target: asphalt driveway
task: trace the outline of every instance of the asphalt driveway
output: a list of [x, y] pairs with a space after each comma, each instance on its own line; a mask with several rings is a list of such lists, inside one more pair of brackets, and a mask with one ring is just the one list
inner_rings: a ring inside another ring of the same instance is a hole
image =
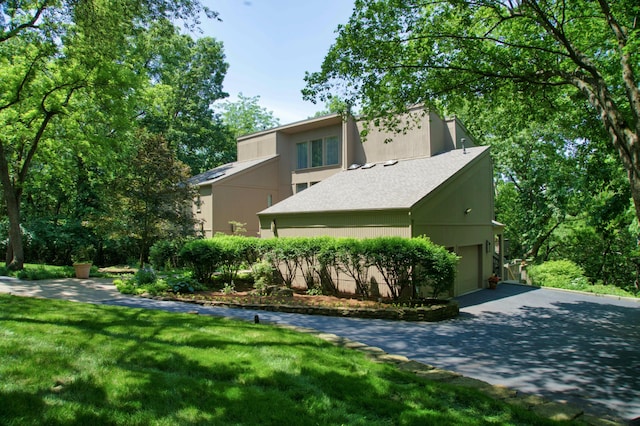
[[114, 287], [100, 281], [64, 280], [28, 283], [0, 278], [0, 292], [67, 299], [122, 306], [142, 307], [180, 312], [196, 310], [203, 314], [230, 316], [251, 320], [258, 313], [262, 322], [289, 324], [332, 333], [419, 361], [485, 381], [540, 395], [556, 401], [566, 401], [583, 407], [593, 414], [613, 415], [628, 419], [640, 416], [640, 302], [501, 283], [497, 290], [484, 290], [458, 298], [461, 306], [461, 315], [455, 319], [438, 323], [417, 323], [315, 316], [222, 308], [203, 307], [196, 305], [127, 297], [119, 294]]

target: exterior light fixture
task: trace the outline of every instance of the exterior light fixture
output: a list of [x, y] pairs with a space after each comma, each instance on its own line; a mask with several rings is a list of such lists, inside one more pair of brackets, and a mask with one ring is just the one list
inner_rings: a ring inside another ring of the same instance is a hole
[[464, 210], [464, 214], [467, 215], [471, 213], [472, 209], [473, 208], [467, 208]]

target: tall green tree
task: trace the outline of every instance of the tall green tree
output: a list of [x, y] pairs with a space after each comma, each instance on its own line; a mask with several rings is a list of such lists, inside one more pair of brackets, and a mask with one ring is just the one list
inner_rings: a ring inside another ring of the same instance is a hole
[[[61, 144], [78, 141], [80, 128], [69, 123], [88, 106], [102, 105], [114, 114], [113, 121], [123, 123], [132, 117], [130, 107], [146, 77], [140, 55], [135, 55], [134, 40], [154, 22], [163, 18], [173, 18], [195, 23], [202, 8], [197, 0], [158, 0], [153, 2], [100, 0], [75, 1], [71, 0], [13, 0], [0, 3], [0, 126], [3, 130], [0, 136], [0, 181], [9, 224], [9, 242], [6, 261], [9, 268], [22, 269], [24, 261], [24, 250], [21, 232], [21, 202], [25, 183], [35, 156], [44, 141]], [[109, 146], [117, 141], [112, 132], [104, 132], [83, 140], [91, 144], [99, 142]], [[57, 131], [55, 140], [52, 131], [54, 127], [67, 129]]]
[[148, 261], [150, 246], [160, 238], [169, 238], [193, 234], [195, 222], [191, 213], [191, 204], [195, 195], [192, 188], [185, 184], [190, 175], [189, 168], [177, 158], [175, 152], [161, 135], [156, 135], [141, 131], [138, 136], [140, 142], [136, 154], [129, 163], [130, 174], [120, 181], [122, 207], [128, 218], [125, 222], [128, 233], [138, 242], [140, 266]]
[[279, 125], [279, 120], [272, 114], [274, 113], [259, 105], [259, 96], [245, 96], [240, 92], [238, 96], [238, 101], [234, 102], [227, 101], [218, 106], [223, 121], [229, 128], [235, 138], [255, 132], [275, 127]]
[[141, 106], [140, 117], [141, 125], [154, 133], [161, 134], [177, 153], [179, 159], [190, 167], [193, 175], [235, 159], [235, 140], [219, 115], [214, 113], [213, 106], [216, 102], [229, 96], [223, 91], [222, 85], [228, 66], [225, 60], [222, 43], [205, 36], [194, 41], [188, 34], [182, 34], [169, 20], [160, 20], [152, 25], [146, 35], [142, 50], [151, 83], [145, 94], [145, 104]]
[[599, 119], [626, 172], [636, 212], [636, 219], [640, 220], [640, 90], [637, 75], [640, 58], [640, 31], [638, 24], [640, 5], [636, 0], [578, 0], [574, 1], [544, 0], [496, 1], [357, 0], [349, 22], [339, 28], [339, 34], [318, 72], [307, 74], [304, 96], [313, 100], [326, 100], [329, 94], [336, 95], [351, 105], [359, 106], [364, 117], [372, 118], [404, 111], [408, 105], [422, 103], [431, 106], [444, 106], [454, 111], [460, 99], [486, 101], [503, 98], [508, 93], [524, 93], [539, 101], [536, 107], [552, 110], [569, 99], [579, 107], [586, 103]]

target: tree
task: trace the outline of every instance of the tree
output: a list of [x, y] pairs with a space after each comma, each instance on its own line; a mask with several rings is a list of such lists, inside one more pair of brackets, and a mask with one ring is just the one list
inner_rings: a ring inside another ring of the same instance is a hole
[[203, 37], [194, 41], [190, 36], [181, 33], [168, 20], [164, 19], [153, 24], [147, 33], [142, 50], [145, 57], [145, 64], [152, 83], [145, 93], [145, 102], [140, 113], [142, 126], [154, 133], [161, 134], [177, 153], [179, 159], [189, 166], [192, 174], [197, 174], [221, 164], [233, 161], [236, 155], [236, 146], [234, 138], [222, 121], [219, 115], [214, 113], [212, 106], [215, 102], [228, 96], [222, 89], [222, 83], [228, 67], [224, 56], [222, 43], [208, 37]]
[[[306, 75], [307, 86], [303, 92], [306, 99], [326, 100], [329, 94], [336, 95], [351, 105], [359, 105], [364, 118], [377, 118], [383, 113], [390, 117], [405, 110], [408, 105], [421, 103], [434, 107], [443, 106], [454, 111], [461, 99], [489, 103], [492, 98], [521, 93], [540, 101], [539, 107], [552, 110], [568, 101], [579, 107], [585, 102], [598, 117], [626, 171], [636, 212], [636, 219], [640, 221], [640, 88], [636, 75], [640, 57], [640, 30], [637, 24], [640, 8], [636, 0], [599, 1], [519, 0], [495, 1], [357, 0], [350, 21], [341, 27], [336, 41], [325, 58], [320, 71]], [[391, 127], [398, 127], [393, 120], [387, 123]]]
[[321, 117], [332, 114], [341, 113], [346, 113], [349, 109], [348, 105], [337, 97], [332, 97], [325, 102], [325, 108], [322, 110], [316, 112], [311, 118], [316, 118]]
[[161, 135], [150, 134], [143, 131], [138, 136], [140, 142], [136, 155], [132, 159], [129, 168], [131, 175], [121, 181], [121, 189], [123, 200], [123, 208], [128, 217], [127, 221], [129, 233], [139, 243], [139, 259], [141, 267], [148, 261], [150, 248], [157, 239], [189, 235], [193, 233], [195, 225], [191, 211], [191, 204], [195, 195], [192, 188], [185, 183], [190, 175], [187, 166], [176, 158], [175, 153]]
[[[53, 139], [51, 133], [52, 126], [67, 127], [61, 122], [72, 123], [72, 117], [90, 105], [101, 105], [114, 114], [111, 121], [123, 123], [126, 114], [130, 122], [132, 116], [128, 107], [137, 94], [136, 90], [146, 77], [139, 56], [134, 55], [133, 44], [139, 34], [149, 27], [149, 23], [165, 17], [169, 17], [197, 23], [198, 14], [203, 10], [196, 0], [160, 0], [152, 2], [97, 0], [79, 2], [70, 0], [19, 0], [0, 3], [0, 122], [3, 132], [0, 136], [0, 181], [9, 224], [9, 242], [7, 250], [7, 266], [12, 269], [22, 269], [24, 261], [24, 248], [22, 243], [20, 206], [25, 183], [34, 158], [43, 142], [62, 143], [78, 142], [80, 128], [72, 126], [65, 131], [56, 132], [62, 139]], [[89, 143], [114, 144], [113, 132], [106, 132], [83, 139]]]
[[239, 93], [237, 102], [224, 102], [219, 108], [224, 122], [229, 128], [235, 138], [251, 133], [275, 127], [279, 125], [279, 120], [275, 118], [272, 112], [263, 107], [259, 106], [259, 96], [249, 97]]

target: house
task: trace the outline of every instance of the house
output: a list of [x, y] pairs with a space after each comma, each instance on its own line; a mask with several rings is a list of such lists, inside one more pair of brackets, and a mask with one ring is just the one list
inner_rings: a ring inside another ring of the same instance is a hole
[[442, 120], [436, 113], [415, 109], [406, 114], [414, 123], [412, 128], [401, 134], [395, 134], [375, 128], [369, 129], [365, 140], [360, 139], [365, 123], [335, 115], [310, 119], [238, 138], [238, 161], [219, 167], [192, 179], [200, 192], [194, 207], [205, 237], [219, 232], [232, 233], [230, 221], [245, 222], [248, 234], [262, 237], [331, 235], [357, 237], [394, 236], [413, 237], [423, 235], [455, 252], [461, 257], [454, 294], [458, 295], [484, 287], [487, 279], [501, 263], [501, 226], [493, 221], [493, 171], [488, 147], [474, 147], [471, 138], [457, 119]]

